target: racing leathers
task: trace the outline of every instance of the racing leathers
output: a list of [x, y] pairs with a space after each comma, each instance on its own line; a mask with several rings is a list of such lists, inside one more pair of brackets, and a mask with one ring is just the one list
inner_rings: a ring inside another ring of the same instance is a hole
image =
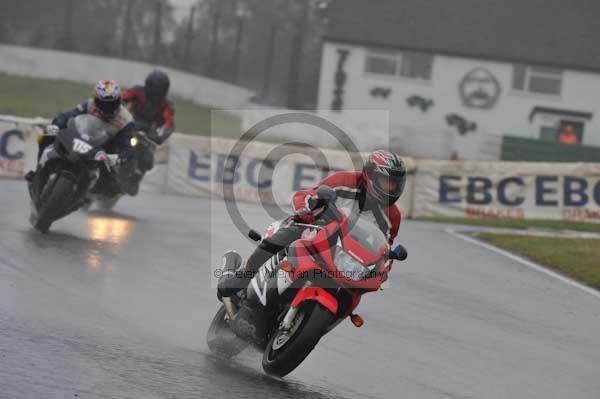
[[[106, 152], [118, 154], [124, 169], [131, 163], [125, 162], [131, 160], [134, 156], [130, 141], [135, 131], [135, 127], [133, 122], [133, 118], [127, 109], [121, 105], [118, 111], [110, 119], [102, 118], [100, 111], [95, 104], [93, 99], [88, 99], [75, 108], [59, 114], [52, 120], [52, 124], [62, 129], [66, 128], [69, 120], [79, 115], [86, 114], [92, 115], [103, 121], [109, 134], [113, 137], [106, 143]], [[48, 158], [49, 151], [53, 149], [52, 145], [56, 139], [55, 135], [45, 134], [39, 139], [38, 164], [38, 169], [42, 168]], [[105, 183], [105, 174], [101, 168], [101, 175], [96, 188]], [[26, 178], [31, 181], [34, 174], [30, 173]]]
[[[128, 159], [133, 156], [133, 151], [130, 142], [131, 137], [133, 137], [134, 129], [133, 119], [131, 115], [125, 107], [121, 106], [115, 116], [109, 119], [103, 119], [93, 100], [94, 99], [88, 99], [75, 108], [59, 114], [52, 120], [52, 124], [57, 126], [61, 129], [65, 129], [69, 120], [79, 115], [86, 114], [94, 115], [105, 123], [107, 127], [107, 131], [114, 137], [107, 145], [107, 150], [111, 150], [119, 154], [119, 158]], [[55, 141], [55, 136], [46, 134], [40, 138], [39, 143], [38, 162], [40, 160], [46, 148]]]
[[174, 118], [175, 110], [173, 102], [166, 98], [157, 103], [152, 103], [147, 97], [143, 86], [136, 86], [125, 91], [122, 96], [123, 101], [128, 105], [129, 109], [133, 116], [139, 130], [144, 130], [155, 143], [162, 144], [174, 132], [175, 128]]
[[[319, 216], [321, 209], [317, 208], [319, 202], [316, 191], [317, 187], [324, 185], [334, 189], [337, 195], [336, 206], [352, 217], [371, 218], [388, 237], [388, 241], [391, 246], [398, 233], [401, 220], [401, 213], [399, 207], [395, 204], [383, 207], [371, 198], [364, 188], [362, 172], [343, 171], [334, 173], [321, 181], [317, 186], [311, 189], [298, 191], [294, 194], [292, 202], [296, 217], [306, 223], [313, 223]], [[271, 236], [263, 240], [246, 262], [245, 269], [241, 279], [232, 279], [228, 281], [219, 282], [219, 293], [223, 296], [230, 296], [246, 286], [251, 276], [266, 262], [273, 256], [289, 246], [292, 242], [300, 238], [306, 227], [299, 224], [285, 223]]]

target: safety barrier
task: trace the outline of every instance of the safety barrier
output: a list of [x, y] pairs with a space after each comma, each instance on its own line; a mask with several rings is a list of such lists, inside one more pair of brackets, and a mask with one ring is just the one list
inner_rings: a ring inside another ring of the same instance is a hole
[[512, 136], [504, 136], [502, 140], [501, 153], [501, 159], [505, 161], [522, 161], [545, 162], [600, 162], [600, 147], [590, 146], [564, 144], [547, 140], [535, 139]]
[[[406, 159], [409, 169], [409, 178], [406, 190], [399, 203], [405, 217], [436, 216], [478, 217], [482, 216], [521, 219], [536, 218], [593, 221], [600, 222], [600, 163], [555, 163], [440, 161]], [[354, 169], [362, 159], [339, 150], [316, 149], [262, 142], [245, 142], [228, 139], [192, 136], [176, 133], [159, 152], [157, 158], [158, 164], [145, 179], [142, 190], [194, 196], [288, 205], [294, 191], [315, 186], [319, 180], [336, 170]], [[48, 121], [0, 116], [0, 177], [20, 177], [35, 164], [37, 130]]]

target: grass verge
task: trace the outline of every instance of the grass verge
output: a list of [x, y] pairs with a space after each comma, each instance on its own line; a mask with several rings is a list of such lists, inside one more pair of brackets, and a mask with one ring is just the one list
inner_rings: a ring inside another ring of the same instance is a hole
[[417, 218], [417, 220], [440, 223], [455, 224], [459, 224], [503, 228], [513, 228], [520, 229], [537, 228], [557, 230], [569, 230], [587, 232], [593, 232], [600, 233], [600, 223], [578, 222], [574, 221], [552, 220], [533, 219], [529, 220], [511, 219], [481, 218], [430, 217]]
[[[0, 114], [5, 114], [26, 117], [34, 117], [38, 116], [52, 118], [60, 112], [73, 108], [91, 95], [92, 85], [76, 83], [60, 80], [50, 80], [0, 74]], [[241, 123], [239, 119], [225, 112], [212, 112], [209, 108], [198, 105], [186, 100], [175, 98], [177, 131], [188, 134], [211, 135], [211, 115], [214, 119], [212, 123], [214, 130], [212, 134], [221, 137], [238, 138], [240, 135]], [[139, 77], [142, 83], [143, 77]]]
[[477, 236], [483, 240], [501, 248], [523, 255], [533, 261], [597, 289], [600, 289], [600, 239], [565, 238], [545, 237], [537, 237], [509, 234], [499, 234], [481, 233]]

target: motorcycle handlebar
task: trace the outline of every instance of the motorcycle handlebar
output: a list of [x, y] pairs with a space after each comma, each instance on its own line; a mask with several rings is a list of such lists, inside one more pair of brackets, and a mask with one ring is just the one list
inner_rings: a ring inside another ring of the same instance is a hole
[[155, 129], [155, 128], [154, 124], [148, 124], [140, 121], [136, 121], [134, 122], [135, 128], [136, 130], [141, 131], [148, 132]]
[[120, 163], [120, 158], [118, 154], [110, 154], [106, 153], [103, 151], [98, 151], [94, 156], [94, 161], [103, 163], [108, 171], [110, 172], [112, 167]]
[[335, 203], [337, 199], [337, 194], [335, 190], [328, 186], [322, 185], [317, 188], [316, 193], [317, 207], [321, 207], [321, 206], [325, 208], [324, 212], [330, 212], [336, 221], [341, 221], [343, 218]]

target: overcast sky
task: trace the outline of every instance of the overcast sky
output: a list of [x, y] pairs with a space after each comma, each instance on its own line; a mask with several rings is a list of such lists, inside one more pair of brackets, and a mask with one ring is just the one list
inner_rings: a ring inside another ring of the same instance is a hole
[[170, 0], [171, 4], [175, 7], [175, 17], [179, 19], [184, 17], [188, 15], [189, 13], [190, 7], [198, 0]]

